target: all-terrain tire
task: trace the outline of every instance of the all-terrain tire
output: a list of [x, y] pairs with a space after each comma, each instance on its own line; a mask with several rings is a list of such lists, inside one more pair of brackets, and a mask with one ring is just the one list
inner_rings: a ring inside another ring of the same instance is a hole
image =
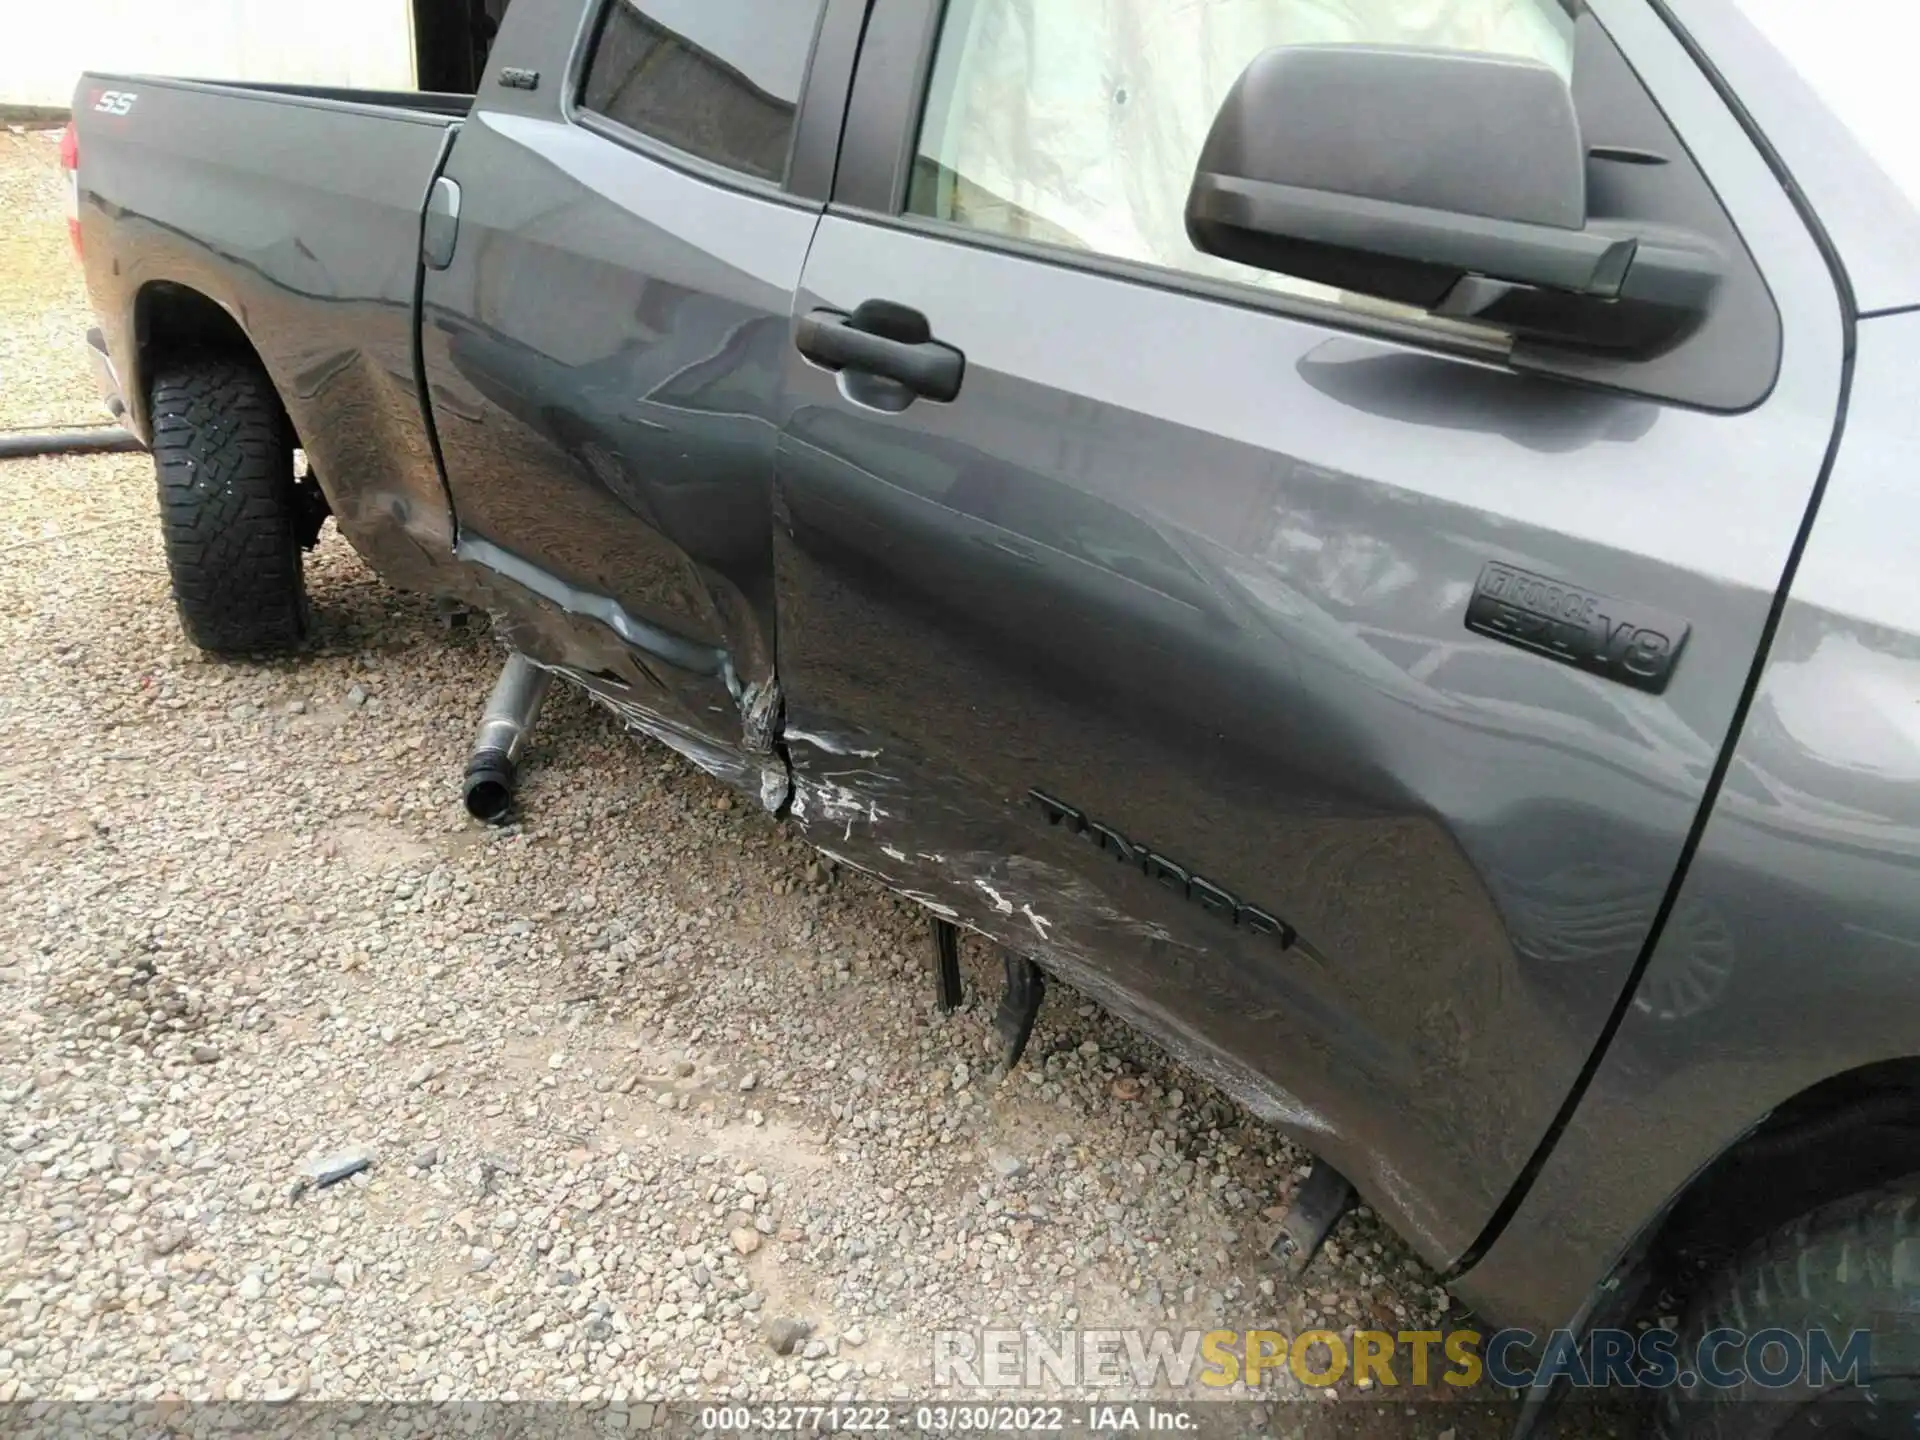
[[269, 380], [255, 363], [242, 359], [207, 356], [178, 359], [158, 371], [152, 387], [153, 446], [162, 532], [175, 605], [188, 638], [201, 649], [220, 654], [279, 652], [297, 647], [307, 630], [292, 428]]
[[1818, 1208], [1776, 1231], [1708, 1281], [1689, 1308], [1678, 1352], [1685, 1362], [1708, 1333], [1724, 1328], [1750, 1335], [1777, 1327], [1804, 1339], [1821, 1329], [1842, 1349], [1854, 1331], [1871, 1331], [1871, 1375], [1861, 1373], [1861, 1387], [1826, 1387], [1825, 1415], [1807, 1410], [1824, 1392], [1804, 1382], [1772, 1391], [1752, 1381], [1733, 1389], [1665, 1390], [1655, 1404], [1655, 1433], [1663, 1440], [1750, 1440], [1814, 1434], [1914, 1434], [1916, 1381], [1920, 1374], [1920, 1176]]

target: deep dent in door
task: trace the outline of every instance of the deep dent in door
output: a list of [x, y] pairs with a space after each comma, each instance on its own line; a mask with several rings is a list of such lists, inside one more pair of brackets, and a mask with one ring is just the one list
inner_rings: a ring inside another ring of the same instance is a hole
[[1057, 975], [1160, 1043], [1174, 1059], [1212, 1081], [1261, 1119], [1307, 1138], [1332, 1132], [1332, 1121], [1228, 1052], [1145, 992], [1119, 983], [1112, 968], [1114, 947], [1100, 943], [1100, 936], [1182, 947], [1172, 930], [1121, 909], [1072, 871], [1035, 854], [1027, 839], [1013, 832], [993, 847], [979, 844], [977, 805], [963, 794], [946, 794], [917, 773], [911, 782], [890, 770], [884, 748], [871, 737], [794, 727], [783, 735], [794, 778], [789, 818], [813, 846], [837, 862], [872, 876], [941, 918], [957, 921], [1016, 954], [1036, 956]]

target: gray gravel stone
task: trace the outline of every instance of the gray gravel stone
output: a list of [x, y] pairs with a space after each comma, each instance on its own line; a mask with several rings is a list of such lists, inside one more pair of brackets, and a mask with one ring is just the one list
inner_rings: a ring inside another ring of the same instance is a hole
[[813, 1331], [812, 1321], [787, 1317], [776, 1317], [766, 1322], [763, 1332], [767, 1346], [780, 1356], [790, 1355]]
[[336, 1152], [310, 1162], [303, 1169], [304, 1176], [317, 1186], [324, 1187], [334, 1185], [369, 1168], [374, 1162], [375, 1156], [369, 1149], [354, 1148]]

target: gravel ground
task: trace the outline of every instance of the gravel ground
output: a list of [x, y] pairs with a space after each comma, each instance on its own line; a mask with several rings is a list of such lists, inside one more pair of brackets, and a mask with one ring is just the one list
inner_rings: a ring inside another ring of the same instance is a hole
[[[461, 813], [456, 778], [499, 652], [488, 637], [449, 630], [427, 603], [390, 592], [331, 533], [309, 565], [319, 640], [293, 662], [247, 666], [207, 661], [181, 639], [168, 600], [145, 457], [10, 461], [0, 477], [0, 768], [10, 813], [0, 843], [0, 1330], [0, 1398], [743, 1398], [926, 1395], [933, 1329], [997, 1326], [1410, 1328], [1458, 1318], [1429, 1274], [1364, 1211], [1346, 1222], [1302, 1289], [1282, 1281], [1263, 1251], [1305, 1157], [1091, 1004], [1057, 986], [1023, 1065], [1004, 1080], [992, 1070], [990, 955], [968, 951], [969, 1006], [949, 1019], [935, 1012], [920, 912], [817, 859], [775, 822], [569, 692], [548, 704], [517, 826], [486, 832]], [[0, 429], [97, 420], [81, 347], [87, 308], [66, 243], [52, 136], [0, 135]], [[347, 1151], [372, 1163], [342, 1184], [309, 1188], [302, 1166]], [[778, 1318], [812, 1325], [793, 1355], [775, 1354], [766, 1332]]]

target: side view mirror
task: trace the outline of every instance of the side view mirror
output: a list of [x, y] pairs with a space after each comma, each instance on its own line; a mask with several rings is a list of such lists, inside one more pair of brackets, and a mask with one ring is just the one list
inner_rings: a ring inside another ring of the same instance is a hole
[[1312, 45], [1274, 48], [1255, 58], [1231, 89], [1208, 135], [1188, 199], [1185, 225], [1196, 248], [1219, 257], [1458, 318], [1481, 320], [1544, 343], [1591, 352], [1650, 356], [1673, 346], [1702, 322], [1724, 263], [1709, 242], [1670, 227], [1588, 217], [1586, 154], [1570, 88], [1553, 69], [1528, 60], [1445, 50], [1353, 45]]

